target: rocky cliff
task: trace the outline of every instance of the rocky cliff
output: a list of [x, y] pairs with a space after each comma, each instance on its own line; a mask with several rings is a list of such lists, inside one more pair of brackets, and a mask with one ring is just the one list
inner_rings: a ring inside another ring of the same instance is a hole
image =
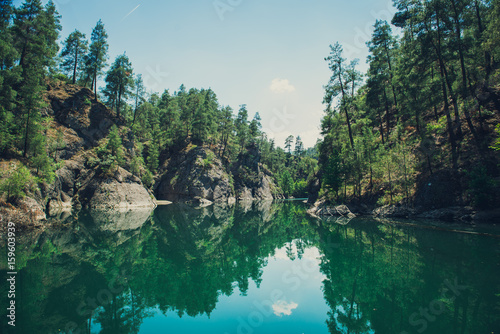
[[[45, 96], [46, 107], [41, 115], [51, 121], [46, 135], [53, 141], [58, 141], [57, 148], [52, 156], [59, 164], [53, 183], [40, 185], [35, 194], [29, 194], [25, 200], [9, 209], [13, 216], [16, 206], [24, 208], [14, 213], [28, 217], [33, 222], [45, 218], [45, 214], [51, 215], [74, 208], [125, 210], [156, 207], [154, 195], [160, 200], [183, 202], [193, 201], [206, 205], [216, 202], [233, 202], [237, 200], [269, 200], [282, 197], [274, 181], [274, 176], [259, 161], [260, 152], [257, 147], [250, 147], [247, 152], [239, 156], [235, 164], [223, 163], [211, 149], [190, 144], [176, 151], [161, 155], [160, 167], [154, 176], [152, 189], [147, 189], [140, 178], [130, 172], [132, 158], [135, 154], [134, 142], [124, 119], [101, 103], [94, 100], [93, 92], [86, 88], [59, 82], [52, 82], [48, 84]], [[100, 164], [101, 160], [96, 152], [97, 146], [102, 147], [111, 129], [115, 124], [120, 131], [122, 138], [124, 158], [120, 165], [105, 169]], [[5, 160], [4, 166], [11, 165], [13, 161]], [[20, 160], [13, 162], [19, 165], [24, 163]]]
[[155, 188], [156, 197], [160, 200], [179, 201], [186, 201], [195, 198], [199, 198], [214, 201], [224, 201], [233, 200], [235, 196], [232, 177], [226, 170], [220, 161], [213, 152], [205, 148], [190, 146], [165, 161], [163, 168], [164, 172], [160, 176]]
[[253, 161], [249, 161], [247, 156], [240, 156], [236, 165], [231, 168], [222, 164], [220, 160], [209, 148], [190, 146], [169, 158], [163, 165], [162, 172], [155, 187], [155, 195], [159, 200], [180, 201], [190, 201], [194, 199], [201, 199], [216, 202], [232, 202], [236, 200], [270, 200], [280, 197], [270, 172], [264, 169], [260, 163]]

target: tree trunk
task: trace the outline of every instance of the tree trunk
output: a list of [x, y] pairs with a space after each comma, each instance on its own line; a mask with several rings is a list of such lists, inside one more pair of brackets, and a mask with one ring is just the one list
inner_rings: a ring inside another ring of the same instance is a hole
[[[354, 142], [353, 137], [350, 120], [347, 106], [344, 106], [345, 116], [346, 114], [346, 120], [348, 128], [349, 136], [352, 149], [354, 150]], [[342, 99], [341, 103], [345, 101], [345, 96], [346, 96], [344, 87], [341, 74], [342, 73], [342, 69], [339, 63], [338, 79], [339, 79], [340, 86], [341, 85]]]
[[390, 57], [389, 49], [386, 41], [384, 44], [384, 46], [386, 53], [388, 68], [389, 68], [390, 82], [393, 94], [394, 104], [397, 111], [398, 109], [398, 104], [397, 97], [395, 89], [393, 82], [393, 78], [392, 67]]
[[387, 137], [387, 141], [389, 141], [390, 123], [390, 116], [389, 105], [387, 96], [386, 92], [385, 87], [383, 88], [385, 105], [386, 113], [386, 119]]
[[120, 116], [121, 99], [122, 95], [122, 89], [121, 78], [120, 78], [118, 94], [117, 109], [117, 118], [121, 117]]
[[378, 109], [378, 114], [380, 122], [380, 130], [382, 142], [382, 144], [385, 144], [384, 136], [383, 119], [383, 118], [381, 114], [380, 109]]
[[[478, 0], [475, 0], [474, 3], [476, 14], [478, 25], [479, 38], [481, 38], [484, 30], [484, 26], [483, 26], [481, 17], [479, 4]], [[488, 79], [492, 71], [491, 60], [491, 55], [489, 51], [485, 50], [484, 55], [486, 71], [486, 79]]]
[[31, 111], [28, 107], [27, 116], [25, 128], [25, 135], [24, 146], [23, 157], [26, 159], [29, 146], [29, 128]]
[[[468, 95], [467, 92], [467, 75], [464, 57], [463, 46], [461, 35], [461, 31], [462, 31], [459, 19], [459, 15], [458, 10], [455, 3], [455, 0], [451, 0], [454, 12], [455, 30], [456, 37], [458, 44], [458, 48], [459, 52], [461, 69], [462, 79], [462, 96], [464, 104], [464, 114], [466, 118], [466, 121], [470, 131], [473, 136], [476, 143], [479, 149], [479, 141], [466, 103]], [[472, 94], [472, 88], [470, 88], [471, 92]]]
[[449, 104], [446, 87], [445, 65], [441, 54], [441, 37], [439, 23], [439, 14], [436, 7], [436, 22], [438, 34], [438, 40], [437, 44], [432, 41], [431, 42], [436, 52], [439, 64], [442, 87], [444, 107], [444, 111], [446, 116], [447, 121], [447, 125], [452, 154], [452, 163], [453, 169], [458, 170], [458, 159], [457, 146], [454, 133], [453, 124], [449, 110]]
[[97, 102], [97, 68], [94, 72], [94, 76], [93, 80], [94, 84], [94, 101]]
[[418, 103], [416, 94], [414, 95], [413, 96], [415, 104], [415, 113], [416, 129], [418, 134], [420, 135], [421, 131], [420, 124], [420, 118], [419, 111], [418, 107], [416, 107]]
[[393, 202], [393, 194], [392, 187], [391, 172], [390, 167], [390, 163], [389, 160], [387, 164], [388, 170], [388, 174], [389, 186], [390, 202], [391, 206]]
[[[442, 78], [442, 86], [444, 105], [444, 112], [446, 116], [447, 122], [447, 126], [449, 135], [449, 139], [451, 147], [452, 155], [452, 165], [455, 170], [459, 169], [458, 168], [458, 161], [457, 150], [454, 131], [452, 123], [453, 124], [449, 110], [449, 105], [448, 98], [446, 90], [446, 86], [444, 82], [444, 78]], [[443, 74], [442, 77], [444, 76]]]
[[347, 106], [346, 108], [345, 106], [345, 112], [348, 129], [350, 141], [352, 149], [354, 149], [355, 146], [354, 145], [353, 135], [351, 127], [350, 119]]
[[75, 84], [76, 82], [76, 73], [78, 61], [78, 46], [76, 49], [75, 60], [73, 72], [73, 78], [72, 83]]

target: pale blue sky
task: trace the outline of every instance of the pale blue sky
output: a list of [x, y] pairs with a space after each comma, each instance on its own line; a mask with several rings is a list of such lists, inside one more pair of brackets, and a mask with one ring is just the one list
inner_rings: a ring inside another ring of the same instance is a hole
[[391, 0], [353, 0], [349, 1], [331, 0], [216, 0], [150, 1], [132, 0], [54, 0], [62, 18], [61, 40], [75, 29], [82, 31], [89, 37], [92, 29], [101, 18], [109, 35], [110, 52], [109, 63], [118, 55], [126, 51], [133, 65], [135, 73], [142, 73], [149, 90], [160, 92], [167, 88], [173, 93], [183, 82], [187, 87], [212, 88], [218, 96], [220, 105], [231, 105], [236, 112], [240, 104], [247, 104], [251, 118], [256, 111], [261, 114], [263, 126], [280, 147], [288, 135], [300, 135], [307, 147], [314, 145], [319, 135], [319, 126], [324, 108], [322, 104], [323, 88], [331, 75], [324, 59], [329, 53], [329, 45], [338, 41], [344, 45], [346, 59], [360, 58], [360, 70], [366, 70], [367, 49], [364, 44], [370, 37], [376, 18], [390, 20], [394, 11]]

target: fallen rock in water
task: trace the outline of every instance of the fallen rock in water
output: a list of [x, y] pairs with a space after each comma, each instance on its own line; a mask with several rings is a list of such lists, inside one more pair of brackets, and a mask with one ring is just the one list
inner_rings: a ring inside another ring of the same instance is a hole
[[405, 205], [398, 204], [396, 205], [387, 205], [377, 208], [373, 210], [372, 215], [376, 217], [391, 218], [407, 218], [414, 215], [415, 211], [411, 208]]
[[341, 217], [354, 218], [357, 216], [345, 205], [338, 205], [336, 206], [328, 204], [326, 201], [319, 201], [321, 202], [316, 202], [314, 206], [310, 209], [307, 212], [311, 215], [318, 217], [319, 216], [334, 216]]

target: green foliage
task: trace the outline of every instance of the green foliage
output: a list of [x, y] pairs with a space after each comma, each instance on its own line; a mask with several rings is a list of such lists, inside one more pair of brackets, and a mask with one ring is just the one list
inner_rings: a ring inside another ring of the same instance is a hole
[[279, 183], [280, 187], [282, 190], [285, 197], [289, 197], [293, 195], [294, 189], [294, 182], [288, 170], [285, 170], [280, 176]]
[[329, 190], [333, 192], [338, 193], [339, 190], [342, 184], [343, 176], [342, 178], [341, 162], [340, 157], [338, 153], [335, 152], [329, 156], [327, 161], [323, 168], [323, 186]]
[[151, 142], [148, 148], [147, 162], [147, 166], [150, 172], [154, 173], [157, 171], [159, 164], [159, 151], [158, 147], [155, 142], [154, 140], [153, 142]]
[[143, 183], [147, 188], [151, 188], [154, 183], [154, 178], [152, 173], [148, 170], [146, 170], [143, 175], [141, 180], [142, 180]]
[[15, 143], [16, 137], [16, 131], [15, 127], [14, 116], [12, 112], [8, 111], [0, 112], [0, 152], [5, 152], [13, 147]]
[[109, 46], [107, 42], [107, 33], [101, 20], [99, 20], [93, 30], [91, 36], [91, 43], [89, 47], [89, 51], [84, 58], [84, 73], [83, 77], [84, 85], [86, 85], [90, 82], [92, 82], [95, 94], [97, 100], [97, 81], [103, 70], [106, 65], [107, 54]]
[[493, 201], [495, 197], [495, 191], [496, 184], [494, 180], [488, 173], [487, 169], [483, 165], [479, 165], [474, 167], [471, 171], [467, 173], [469, 180], [468, 186], [469, 184], [468, 192], [472, 199], [472, 203], [475, 207], [484, 209], [489, 208], [493, 205]]
[[[484, 118], [491, 119], [495, 115], [473, 112], [478, 104], [484, 104], [477, 98], [481, 92], [490, 91], [498, 84], [498, 42], [493, 36], [498, 36], [498, 1], [417, 1], [395, 0], [394, 5], [398, 9], [391, 23], [402, 30], [397, 37], [391, 33], [391, 24], [377, 19], [371, 40], [367, 44], [369, 50], [367, 80], [360, 88], [359, 75], [354, 71], [355, 60], [351, 60], [351, 67], [343, 55], [343, 47], [338, 43], [332, 45], [327, 60], [332, 75], [325, 89], [324, 102], [326, 109], [321, 128], [324, 139], [319, 148], [319, 161], [324, 190], [331, 193], [329, 197], [338, 197], [337, 191], [342, 190], [347, 197], [364, 196], [376, 200], [372, 195], [380, 196], [379, 203], [393, 203], [411, 198], [417, 174], [429, 175], [439, 168], [451, 168], [458, 171], [465, 158], [459, 159], [463, 152], [471, 153], [480, 159], [486, 158], [481, 142], [486, 139], [478, 124], [484, 129]], [[499, 148], [500, 144], [494, 144], [492, 148]]]
[[34, 189], [34, 179], [27, 167], [23, 165], [21, 165], [9, 173], [6, 179], [1, 182], [0, 187], [2, 193], [5, 193], [8, 201], [13, 201], [24, 198], [27, 192]]
[[491, 148], [497, 151], [500, 151], [500, 125], [499, 123], [496, 127], [496, 130], [498, 138], [495, 141], [495, 142]]
[[68, 36], [64, 42], [64, 46], [61, 52], [61, 56], [63, 60], [61, 64], [61, 69], [66, 73], [72, 75], [72, 83], [75, 84], [76, 82], [78, 71], [82, 69], [84, 65], [84, 56], [88, 49], [86, 38], [85, 34], [84, 34], [77, 30], [76, 30]]
[[307, 190], [306, 189], [308, 184], [306, 180], [298, 180], [300, 181], [295, 182], [293, 188], [293, 196], [296, 198], [307, 198], [308, 196]]
[[125, 156], [124, 154], [122, 142], [118, 128], [114, 124], [110, 129], [110, 130], [106, 139], [95, 149], [97, 156], [99, 160], [97, 162], [99, 166], [105, 174], [113, 171], [124, 164], [124, 160]]
[[427, 124], [427, 130], [432, 133], [441, 134], [445, 133], [447, 126], [446, 122], [446, 118], [445, 116], [441, 116], [437, 122], [431, 122]]
[[215, 158], [215, 154], [212, 152], [207, 152], [207, 156], [206, 158], [202, 160], [202, 166], [203, 168], [207, 168], [211, 166], [212, 166], [213, 163]]
[[142, 157], [138, 156], [134, 156], [131, 160], [130, 165], [130, 172], [135, 175], [138, 176], [140, 175], [141, 169], [142, 169], [144, 165], [144, 161]]
[[107, 105], [114, 108], [117, 113], [117, 117], [120, 117], [120, 112], [125, 104], [124, 100], [131, 96], [134, 85], [134, 81], [132, 65], [128, 57], [124, 54], [118, 56], [107, 73], [105, 78], [106, 86], [103, 92], [104, 95], [107, 99]]

